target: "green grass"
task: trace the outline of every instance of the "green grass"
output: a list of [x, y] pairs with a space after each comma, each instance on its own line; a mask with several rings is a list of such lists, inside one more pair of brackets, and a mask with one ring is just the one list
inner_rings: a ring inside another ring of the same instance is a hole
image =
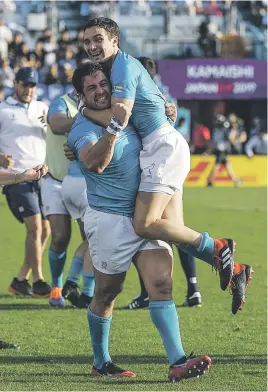
[[[264, 189], [201, 189], [187, 188], [185, 192], [185, 220], [189, 226], [198, 230], [206, 230], [215, 236], [230, 236], [237, 240], [237, 260], [252, 264], [255, 271], [254, 279], [248, 289], [247, 302], [243, 310], [234, 317], [231, 312], [231, 295], [220, 290], [218, 277], [205, 263], [197, 262], [199, 284], [203, 300], [203, 307], [196, 309], [179, 309], [182, 337], [186, 351], [212, 355], [213, 366], [210, 372], [200, 379], [189, 380], [179, 384], [172, 384], [167, 382], [168, 365], [160, 339], [151, 321], [147, 310], [133, 311], [115, 310], [111, 329], [110, 350], [116, 363], [137, 372], [137, 379], [121, 379], [117, 380], [93, 379], [89, 376], [92, 362], [92, 351], [89, 344], [86, 311], [68, 308], [58, 310], [50, 308], [47, 300], [12, 298], [7, 291], [7, 286], [16, 274], [23, 257], [24, 227], [15, 221], [8, 210], [2, 197], [0, 198], [1, 240], [0, 308], [1, 320], [0, 334], [4, 340], [20, 344], [21, 351], [6, 350], [0, 353], [0, 390], [66, 391], [117, 390], [231, 391], [235, 390], [252, 391], [267, 391], [266, 374], [266, 223], [266, 193]], [[134, 268], [130, 268], [124, 291], [117, 300], [117, 307], [124, 305], [138, 292], [138, 283]], [[186, 283], [176, 255], [174, 277], [174, 298], [177, 305], [184, 301]], [[79, 240], [78, 229], [74, 227], [73, 238], [68, 254], [68, 265], [73, 251]], [[44, 259], [45, 276], [49, 278], [47, 253]]]

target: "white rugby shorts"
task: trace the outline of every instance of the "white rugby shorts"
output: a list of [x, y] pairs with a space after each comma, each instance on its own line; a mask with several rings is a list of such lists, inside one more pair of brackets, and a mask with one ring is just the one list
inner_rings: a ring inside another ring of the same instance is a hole
[[139, 191], [166, 193], [172, 195], [177, 191], [182, 191], [184, 182], [190, 170], [190, 152], [188, 144], [181, 134], [170, 125], [155, 131], [142, 140], [143, 148], [140, 153], [141, 181]]
[[84, 229], [88, 242], [90, 254], [92, 259], [93, 265], [97, 270], [105, 274], [116, 274], [124, 272], [128, 270], [131, 264], [132, 259], [136, 253], [140, 251], [165, 249], [170, 252], [172, 252], [171, 246], [162, 241], [149, 241], [137, 236], [133, 228], [132, 220], [130, 217], [102, 212], [88, 207], [84, 216]]
[[61, 190], [62, 190], [62, 182], [53, 179], [50, 175], [45, 175], [47, 176], [40, 178], [41, 194], [43, 214], [46, 217], [50, 215], [69, 215], [68, 211], [63, 201]]
[[86, 183], [84, 177], [75, 177], [67, 175], [64, 179], [62, 185], [62, 197], [65, 205], [72, 219], [83, 219], [86, 210], [88, 206], [87, 194]]

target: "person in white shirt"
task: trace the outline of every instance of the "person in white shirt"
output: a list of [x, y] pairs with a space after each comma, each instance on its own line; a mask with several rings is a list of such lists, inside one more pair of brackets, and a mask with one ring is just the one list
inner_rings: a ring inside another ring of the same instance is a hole
[[[14, 94], [0, 104], [0, 152], [6, 156], [8, 161], [6, 171], [15, 175], [21, 173], [29, 168], [44, 165], [46, 149], [46, 124], [45, 119], [47, 112], [47, 107], [43, 102], [39, 102], [34, 99], [38, 77], [36, 69], [29, 67], [24, 67], [17, 72], [14, 83]], [[43, 219], [39, 179], [29, 182], [17, 182], [17, 175], [15, 183], [4, 186], [3, 191], [10, 209], [13, 214], [20, 222], [25, 224], [26, 232], [24, 261], [19, 273], [8, 288], [13, 294], [37, 297], [47, 297], [50, 293], [50, 286], [44, 281], [42, 269], [42, 254], [50, 233], [49, 222]], [[33, 278], [33, 287], [27, 282], [31, 271]]]
[[255, 154], [262, 155], [267, 155], [268, 147], [267, 148], [268, 139], [267, 132], [265, 129], [261, 129], [258, 135], [253, 136], [248, 142], [245, 147], [245, 151], [247, 156], [251, 159]]

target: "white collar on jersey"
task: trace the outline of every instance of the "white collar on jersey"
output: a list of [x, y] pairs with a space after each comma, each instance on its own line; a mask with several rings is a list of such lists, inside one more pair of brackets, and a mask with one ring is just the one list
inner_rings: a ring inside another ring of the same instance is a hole
[[11, 97], [8, 97], [5, 101], [6, 103], [10, 105], [15, 106], [25, 107], [25, 108], [29, 107], [29, 104], [24, 104], [21, 102], [17, 100], [10, 96]]

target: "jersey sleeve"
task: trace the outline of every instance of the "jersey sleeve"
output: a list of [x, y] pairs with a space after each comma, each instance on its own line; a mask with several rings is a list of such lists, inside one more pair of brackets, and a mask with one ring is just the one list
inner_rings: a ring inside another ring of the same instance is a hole
[[48, 111], [48, 120], [49, 118], [49, 117], [57, 113], [62, 113], [67, 114], [68, 112], [68, 108], [64, 100], [60, 98], [56, 98], [51, 104]]
[[84, 122], [76, 124], [76, 122], [73, 126], [68, 136], [68, 145], [76, 155], [78, 158], [79, 156], [81, 151], [88, 143], [92, 142], [96, 142], [100, 139], [98, 130], [94, 128], [94, 125], [87, 121], [84, 121]]
[[134, 63], [128, 63], [125, 60], [113, 66], [111, 74], [112, 92], [112, 97], [117, 98], [135, 99], [137, 86], [138, 86], [140, 70]]

